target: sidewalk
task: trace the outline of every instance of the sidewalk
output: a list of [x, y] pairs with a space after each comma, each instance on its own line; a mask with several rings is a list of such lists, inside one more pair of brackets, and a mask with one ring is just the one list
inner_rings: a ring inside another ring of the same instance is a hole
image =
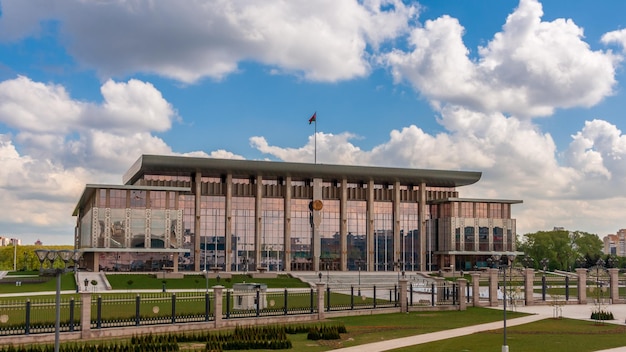
[[[384, 351], [441, 340], [456, 337], [469, 335], [475, 333], [489, 330], [500, 329], [503, 325], [502, 321], [489, 323], [442, 331], [406, 337], [397, 339], [378, 342], [365, 345], [361, 345], [333, 350], [337, 352], [361, 352], [365, 350], [368, 352], [375, 352]], [[551, 306], [529, 306], [527, 307], [519, 307], [516, 311], [534, 314], [526, 317], [511, 319], [507, 319], [507, 327], [525, 324], [554, 317], [554, 308]], [[562, 307], [562, 317], [566, 318], [592, 321], [590, 317], [594, 305], [568, 305]], [[610, 305], [608, 308], [614, 315], [616, 319], [611, 321], [606, 322], [621, 325], [625, 323], [626, 317], [626, 304]], [[626, 352], [626, 340], [623, 347], [596, 352]]]

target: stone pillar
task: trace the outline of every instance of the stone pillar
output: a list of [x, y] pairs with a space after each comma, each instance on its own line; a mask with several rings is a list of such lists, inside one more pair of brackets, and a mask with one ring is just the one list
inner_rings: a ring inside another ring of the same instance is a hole
[[221, 323], [223, 310], [223, 294], [224, 286], [219, 285], [217, 286], [213, 286], [214, 294], [214, 326], [216, 329], [221, 327]]
[[438, 302], [443, 301], [444, 295], [444, 288], [445, 278], [435, 277], [434, 280], [435, 280], [436, 300], [435, 305], [437, 301]]
[[581, 304], [586, 304], [587, 302], [586, 291], [587, 286], [586, 282], [587, 276], [587, 270], [584, 268], [577, 268], [576, 271], [578, 278], [577, 289], [578, 287], [578, 303]]
[[323, 320], [325, 316], [324, 312], [325, 306], [324, 308], [324, 303], [325, 283], [318, 282], [316, 284], [318, 301], [317, 299], [318, 319], [319, 321]]
[[457, 280], [458, 288], [459, 296], [458, 294], [459, 300], [459, 310], [464, 312], [467, 308], [467, 299], [466, 294], [467, 280], [462, 278]]
[[525, 305], [527, 306], [534, 305], [534, 269], [530, 268], [526, 268], [524, 271], [524, 285], [525, 301]]
[[609, 268], [608, 271], [610, 279], [610, 294], [611, 304], [615, 304], [620, 302], [618, 287], [619, 283], [618, 281], [618, 277], [619, 269], [617, 268]]
[[480, 277], [480, 273], [473, 273], [471, 274], [472, 280], [472, 303], [474, 307], [478, 307], [480, 304]]
[[498, 294], [497, 296], [498, 288], [498, 277], [499, 269], [490, 268], [488, 269], [489, 281], [489, 302], [490, 306], [498, 306]]
[[408, 304], [407, 297], [408, 299], [407, 290], [407, 279], [403, 277], [399, 281], [399, 289], [400, 311], [403, 312], [408, 312]]
[[80, 293], [81, 303], [81, 317], [80, 321], [81, 325], [81, 339], [86, 339], [90, 338], [91, 313], [91, 293], [85, 291]]

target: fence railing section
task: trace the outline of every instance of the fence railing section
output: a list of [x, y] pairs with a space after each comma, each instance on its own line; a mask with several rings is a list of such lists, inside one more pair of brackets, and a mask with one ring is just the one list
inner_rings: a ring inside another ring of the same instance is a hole
[[[24, 335], [55, 332], [56, 316], [56, 302], [54, 298], [3, 300], [0, 304], [0, 335]], [[80, 320], [81, 302], [72, 297], [61, 298], [59, 302], [60, 319], [59, 322], [59, 332], [80, 331]]]

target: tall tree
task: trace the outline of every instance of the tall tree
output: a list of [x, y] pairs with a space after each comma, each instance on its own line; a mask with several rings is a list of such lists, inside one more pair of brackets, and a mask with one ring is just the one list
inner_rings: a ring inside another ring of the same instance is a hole
[[576, 263], [576, 259], [580, 257], [590, 261], [597, 260], [602, 254], [602, 242], [597, 235], [579, 231], [570, 232], [566, 230], [554, 230], [552, 231], [541, 231], [534, 233], [525, 234], [524, 239], [518, 248], [534, 260], [535, 267], [539, 269], [541, 260], [545, 258], [549, 260], [548, 268], [551, 270], [570, 270], [574, 268]]

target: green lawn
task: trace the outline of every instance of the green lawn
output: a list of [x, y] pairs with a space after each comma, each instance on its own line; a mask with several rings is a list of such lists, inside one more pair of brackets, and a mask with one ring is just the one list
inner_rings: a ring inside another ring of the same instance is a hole
[[[551, 351], [560, 351], [577, 352], [594, 351], [622, 346], [626, 343], [626, 327], [612, 324], [597, 324], [593, 322], [567, 319], [547, 319], [538, 322], [507, 328], [507, 343], [511, 351], [522, 352]], [[498, 329], [440, 341], [392, 350], [396, 352], [418, 352], [469, 351], [493, 352], [500, 351], [503, 343], [503, 329]]]

